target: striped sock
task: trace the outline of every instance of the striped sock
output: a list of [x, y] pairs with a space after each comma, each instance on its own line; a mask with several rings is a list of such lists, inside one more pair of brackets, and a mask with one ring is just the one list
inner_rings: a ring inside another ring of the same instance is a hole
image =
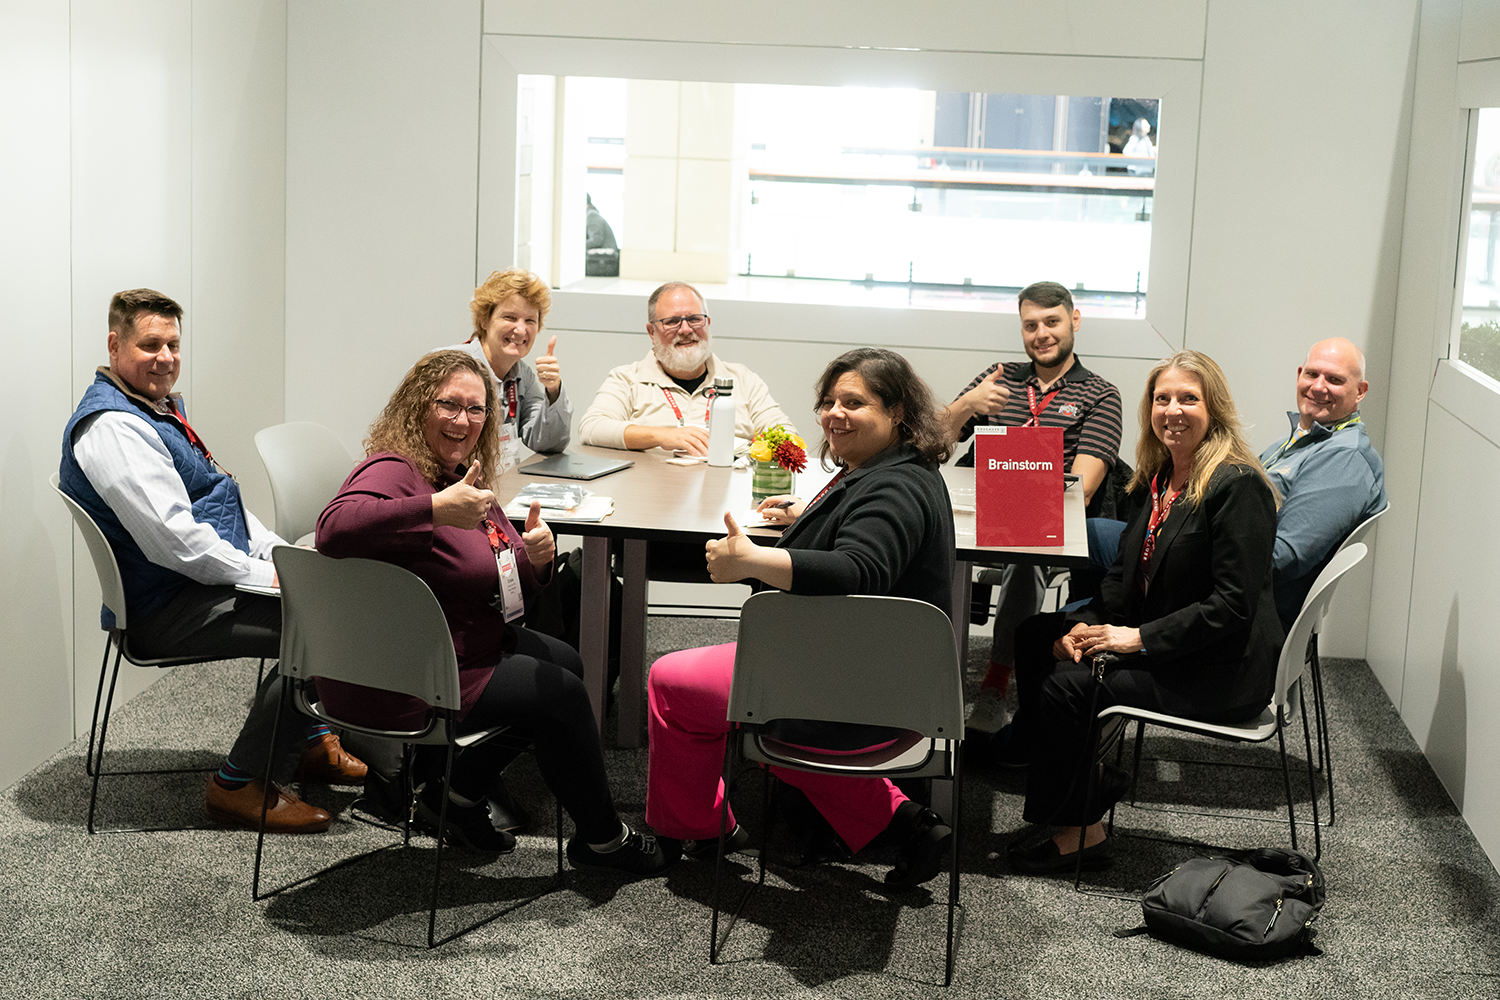
[[227, 758], [212, 780], [222, 788], [229, 791], [236, 791], [245, 787], [256, 775], [238, 768]]
[[315, 742], [325, 736], [331, 734], [331, 729], [325, 724], [318, 724], [313, 727], [307, 738], [308, 743]]

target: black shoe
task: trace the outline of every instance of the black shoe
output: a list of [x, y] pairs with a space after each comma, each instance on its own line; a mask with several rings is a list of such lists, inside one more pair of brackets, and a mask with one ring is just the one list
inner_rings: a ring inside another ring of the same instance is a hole
[[902, 846], [895, 867], [885, 875], [885, 884], [894, 888], [911, 888], [931, 880], [942, 870], [953, 842], [953, 830], [931, 809], [923, 809], [911, 834]]
[[626, 835], [620, 846], [609, 852], [595, 850], [577, 834], [568, 841], [567, 856], [572, 866], [577, 869], [618, 872], [635, 877], [651, 877], [663, 874], [678, 859], [666, 852], [655, 836], [640, 833], [626, 825]]
[[486, 792], [492, 825], [498, 830], [513, 833], [521, 833], [531, 826], [531, 818], [527, 810], [512, 797], [502, 778], [497, 775]]
[[[488, 804], [460, 806], [449, 799], [444, 834], [445, 843], [465, 846], [476, 851], [494, 854], [507, 854], [513, 852], [517, 840], [511, 833], [496, 829], [492, 821]], [[416, 814], [420, 827], [435, 837], [440, 823], [441, 787], [428, 785], [417, 797]]]
[[[1048, 837], [1025, 848], [1013, 843], [1007, 852], [1007, 856], [1010, 869], [1018, 874], [1041, 875], [1071, 873], [1078, 864], [1079, 856], [1077, 852], [1062, 854], [1052, 838]], [[1109, 866], [1114, 839], [1107, 837], [1103, 842], [1083, 849], [1081, 866], [1083, 870], [1099, 870]]]
[[[702, 861], [716, 861], [719, 838], [697, 840], [690, 839], [681, 841], [681, 852], [684, 857]], [[753, 857], [758, 856], [758, 850], [750, 848], [752, 837], [738, 822], [724, 839], [724, 854], [728, 856], [733, 854], [740, 853]]]
[[1016, 770], [1026, 769], [1029, 764], [1029, 756], [1025, 747], [1021, 746], [1015, 737], [1015, 723], [1011, 722], [998, 731], [990, 740], [986, 748], [984, 758], [989, 763], [998, 767]]

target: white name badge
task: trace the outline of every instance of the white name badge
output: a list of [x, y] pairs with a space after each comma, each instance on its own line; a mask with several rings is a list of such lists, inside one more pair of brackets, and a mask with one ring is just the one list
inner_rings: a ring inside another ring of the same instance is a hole
[[498, 457], [499, 468], [496, 474], [501, 476], [515, 466], [519, 460], [519, 448], [520, 444], [517, 426], [514, 422], [506, 421], [501, 426], [498, 436], [499, 440]]
[[499, 583], [495, 606], [503, 612], [506, 622], [510, 622], [522, 616], [525, 611], [523, 594], [514, 554], [508, 545], [499, 549], [496, 553]]

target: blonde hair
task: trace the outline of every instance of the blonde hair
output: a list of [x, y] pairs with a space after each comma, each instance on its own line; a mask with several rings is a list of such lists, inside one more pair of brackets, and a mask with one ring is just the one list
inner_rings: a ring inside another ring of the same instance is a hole
[[520, 269], [494, 271], [475, 291], [471, 304], [471, 312], [474, 328], [470, 338], [482, 337], [487, 330], [495, 308], [514, 295], [518, 295], [538, 310], [538, 330], [540, 330], [551, 305], [550, 291], [546, 283], [533, 273]]
[[367, 456], [382, 452], [392, 452], [411, 460], [429, 483], [436, 485], [441, 470], [426, 440], [426, 420], [439, 391], [451, 376], [465, 372], [475, 374], [485, 387], [485, 404], [489, 413], [473, 451], [465, 459], [466, 463], [479, 456], [485, 474], [495, 469], [498, 444], [497, 400], [493, 381], [478, 360], [465, 351], [443, 350], [426, 354], [409, 370], [371, 426], [364, 444]]
[[1154, 432], [1151, 420], [1156, 382], [1163, 373], [1172, 370], [1188, 373], [1199, 381], [1209, 421], [1207, 433], [1195, 452], [1187, 485], [1187, 498], [1195, 505], [1201, 503], [1214, 473], [1223, 462], [1247, 467], [1269, 487], [1279, 509], [1281, 498], [1243, 436], [1243, 426], [1221, 367], [1205, 354], [1189, 350], [1178, 352], [1158, 362], [1149, 374], [1138, 412], [1141, 434], [1137, 444], [1134, 474], [1128, 485], [1128, 489], [1149, 488], [1152, 480], [1170, 460], [1170, 453]]

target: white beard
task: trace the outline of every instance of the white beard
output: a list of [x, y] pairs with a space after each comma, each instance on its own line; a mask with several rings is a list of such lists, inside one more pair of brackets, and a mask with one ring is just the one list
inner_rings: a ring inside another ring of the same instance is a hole
[[663, 369], [669, 372], [694, 372], [705, 365], [711, 353], [709, 343], [705, 337], [692, 344], [682, 345], [664, 345], [653, 338], [652, 345], [653, 354]]

